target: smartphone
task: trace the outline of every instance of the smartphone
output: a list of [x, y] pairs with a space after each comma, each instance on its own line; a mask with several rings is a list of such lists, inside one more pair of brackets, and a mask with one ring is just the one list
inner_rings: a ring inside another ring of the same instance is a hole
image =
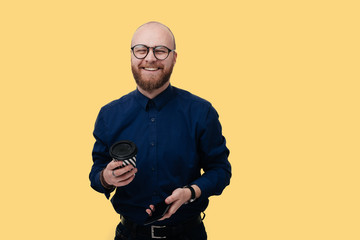
[[148, 217], [144, 224], [144, 225], [148, 225], [155, 222], [160, 219], [166, 214], [169, 209], [171, 205], [166, 204], [165, 201], [163, 201], [159, 203], [155, 205], [154, 204], [154, 209], [155, 209], [152, 213], [152, 215]]

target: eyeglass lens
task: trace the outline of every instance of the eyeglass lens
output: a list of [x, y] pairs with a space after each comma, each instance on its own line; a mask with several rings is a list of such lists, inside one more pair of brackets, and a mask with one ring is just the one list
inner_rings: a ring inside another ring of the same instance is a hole
[[[165, 47], [161, 46], [158, 46], [152, 49], [156, 58], [160, 60], [163, 60], [167, 58], [169, 54], [169, 50]], [[138, 45], [133, 48], [133, 52], [136, 58], [142, 59], [146, 57], [148, 53], [149, 49], [148, 47], [142, 45]]]

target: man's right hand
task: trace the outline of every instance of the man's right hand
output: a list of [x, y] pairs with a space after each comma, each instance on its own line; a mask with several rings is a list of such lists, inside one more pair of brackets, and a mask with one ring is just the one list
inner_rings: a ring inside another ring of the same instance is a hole
[[134, 178], [137, 171], [137, 168], [135, 168], [130, 164], [124, 167], [120, 168], [117, 168], [123, 165], [123, 161], [116, 161], [112, 160], [103, 171], [103, 176], [106, 183], [113, 186], [118, 187], [125, 186], [129, 184]]

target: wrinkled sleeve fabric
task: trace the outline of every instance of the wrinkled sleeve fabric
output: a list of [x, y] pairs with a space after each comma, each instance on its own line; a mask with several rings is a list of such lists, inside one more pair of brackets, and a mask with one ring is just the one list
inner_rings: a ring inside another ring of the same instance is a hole
[[101, 172], [107, 165], [111, 160], [109, 153], [109, 146], [107, 142], [108, 141], [107, 132], [107, 128], [105, 120], [105, 111], [103, 107], [100, 111], [95, 123], [95, 126], [93, 134], [96, 140], [93, 149], [92, 155], [93, 161], [93, 165], [89, 176], [92, 188], [97, 191], [104, 194], [108, 200], [111, 192], [115, 189], [107, 189], [101, 184], [100, 177]]
[[226, 141], [222, 134], [222, 128], [219, 120], [219, 116], [215, 109], [210, 104], [207, 109], [204, 120], [199, 124], [198, 133], [198, 143], [201, 162], [201, 166], [204, 171], [203, 175], [192, 183], [198, 186], [201, 190], [200, 200], [206, 199], [213, 195], [220, 195], [226, 186], [229, 185], [231, 176], [231, 166], [228, 160], [229, 152], [228, 148], [226, 146]]

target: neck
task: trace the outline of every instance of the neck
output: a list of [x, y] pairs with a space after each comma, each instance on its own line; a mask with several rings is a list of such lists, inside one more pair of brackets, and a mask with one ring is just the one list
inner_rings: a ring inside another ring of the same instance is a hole
[[138, 86], [137, 87], [140, 92], [141, 93], [145, 96], [150, 99], [153, 99], [154, 98], [162, 92], [169, 86], [170, 82], [169, 81], [166, 83], [161, 87], [157, 89], [155, 89], [151, 91], [147, 91]]

